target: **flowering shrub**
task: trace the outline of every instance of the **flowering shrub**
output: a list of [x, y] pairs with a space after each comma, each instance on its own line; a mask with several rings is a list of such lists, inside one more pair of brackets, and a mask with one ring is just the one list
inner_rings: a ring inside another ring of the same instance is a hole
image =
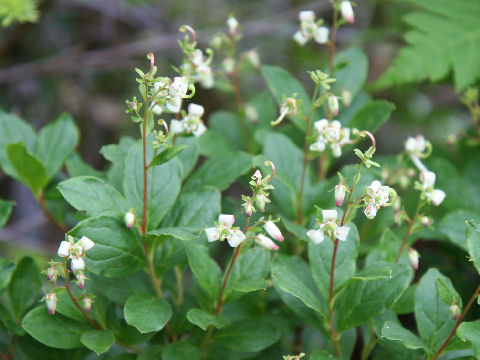
[[[0, 317], [4, 329], [1, 346], [2, 358], [86, 358], [145, 359], [303, 359], [386, 359], [454, 359], [467, 356], [480, 357], [480, 320], [465, 322], [465, 316], [478, 298], [480, 287], [472, 286], [469, 300], [464, 304], [452, 281], [435, 268], [423, 269], [415, 241], [420, 237], [447, 237], [467, 252], [474, 268], [480, 270], [480, 226], [469, 220], [464, 240], [463, 220], [479, 219], [478, 212], [458, 213], [458, 174], [444, 163], [428, 159], [435, 149], [423, 135], [406, 138], [401, 153], [378, 157], [375, 133], [395, 109], [392, 103], [372, 99], [363, 89], [365, 76], [354, 76], [365, 56], [357, 47], [335, 53], [337, 29], [355, 22], [354, 6], [348, 1], [333, 0], [333, 21], [317, 20], [312, 10], [299, 13], [300, 28], [292, 37], [301, 46], [323, 45], [330, 55], [327, 71], [310, 70], [312, 95], [284, 69], [261, 64], [256, 50], [240, 51], [241, 25], [232, 15], [227, 21], [227, 31], [213, 35], [210, 49], [200, 49], [193, 27], [181, 26], [183, 60], [171, 78], [156, 67], [154, 54], [149, 54], [147, 70], [136, 69], [139, 94], [126, 101], [126, 112], [139, 130], [139, 140], [123, 137], [118, 144], [104, 145], [99, 151], [111, 164], [105, 172], [92, 169], [74, 152], [80, 134], [71, 116], [64, 114], [36, 134], [28, 124], [13, 114], [0, 114], [0, 165], [5, 173], [29, 187], [51, 222], [59, 229], [58, 249], [42, 272], [29, 256], [15, 263], [1, 258], [0, 283], [5, 295], [0, 300]], [[203, 106], [194, 102], [196, 93], [212, 86], [233, 95], [237, 108], [207, 117]], [[243, 71], [260, 71], [271, 93], [243, 94], [239, 84]], [[467, 106], [478, 117], [478, 95], [469, 91]], [[1, 222], [4, 226], [13, 204], [4, 200], [0, 205]], [[415, 324], [403, 324], [401, 316], [414, 313]], [[451, 210], [443, 219], [440, 229], [433, 226], [433, 220]], [[233, 196], [226, 191], [233, 184], [244, 193]], [[472, 197], [479, 198], [480, 190], [468, 184]], [[470, 207], [479, 211], [479, 202]]]

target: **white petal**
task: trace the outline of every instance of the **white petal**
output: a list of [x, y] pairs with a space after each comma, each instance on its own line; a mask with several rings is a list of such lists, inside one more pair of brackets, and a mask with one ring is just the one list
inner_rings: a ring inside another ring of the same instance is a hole
[[314, 32], [314, 38], [316, 42], [321, 44], [325, 44], [328, 42], [329, 30], [328, 28], [324, 26], [319, 26], [321, 27], [317, 27]]
[[365, 216], [369, 219], [374, 219], [377, 213], [377, 209], [375, 205], [376, 204], [370, 203], [365, 207], [364, 212]]
[[57, 255], [61, 257], [66, 257], [70, 255], [71, 243], [68, 241], [62, 241], [60, 244], [59, 249], [58, 247]]
[[434, 172], [428, 171], [426, 171], [422, 173], [423, 181], [423, 187], [425, 188], [429, 188], [434, 186], [436, 178], [436, 174]]
[[234, 224], [235, 220], [235, 219], [234, 215], [222, 214], [220, 214], [218, 220], [219, 224], [223, 225], [230, 228]]
[[315, 230], [309, 230], [307, 233], [307, 235], [314, 244], [317, 245], [324, 241], [324, 232], [322, 227], [321, 229]]
[[320, 120], [315, 122], [314, 125], [315, 129], [320, 133], [323, 133], [328, 127], [328, 120], [326, 119], [322, 119]]
[[300, 11], [299, 14], [299, 20], [302, 22], [308, 22], [310, 23], [314, 21], [315, 19], [315, 15], [314, 11]]
[[338, 215], [337, 210], [322, 210], [323, 223], [327, 223], [333, 221], [334, 223], [337, 219]]
[[82, 257], [72, 257], [71, 260], [71, 267], [72, 271], [81, 270], [83, 270], [85, 267], [84, 261]]
[[298, 44], [302, 46], [306, 44], [308, 42], [308, 38], [305, 37], [301, 31], [297, 31], [294, 35], [293, 38]]
[[92, 240], [85, 236], [83, 236], [79, 241], [80, 244], [82, 244], [84, 251], [88, 251], [90, 249], [94, 246], [94, 242]]
[[380, 190], [382, 185], [381, 185], [380, 181], [376, 180], [371, 183], [371, 184], [367, 189], [367, 194], [372, 197], [376, 197], [377, 194]]
[[188, 107], [188, 115], [193, 117], [197, 117], [199, 118], [203, 116], [204, 112], [204, 107], [200, 105], [192, 103], [190, 103]]
[[185, 132], [184, 131], [184, 125], [183, 121], [175, 120], [171, 120], [170, 125], [170, 129], [169, 127], [170, 132], [175, 133], [173, 134]]
[[194, 136], [198, 137], [202, 135], [206, 130], [207, 132], [207, 128], [202, 121], [200, 121], [197, 126], [195, 130], [192, 132]]
[[331, 145], [332, 155], [337, 158], [341, 156], [341, 148], [340, 144], [336, 143], [332, 143]]
[[431, 199], [432, 203], [436, 206], [440, 205], [443, 201], [446, 195], [445, 192], [439, 189], [435, 189], [430, 192], [426, 194], [427, 198]]
[[326, 145], [324, 141], [316, 141], [316, 142], [310, 145], [309, 148], [310, 151], [314, 151], [323, 152], [325, 149]]
[[231, 247], [236, 247], [246, 238], [244, 234], [241, 230], [235, 229], [237, 230], [232, 230], [230, 231], [230, 235], [227, 239], [228, 242]]
[[343, 227], [336, 227], [334, 233], [335, 236], [338, 240], [345, 241], [347, 237], [350, 230], [350, 228], [346, 226], [341, 226]]
[[206, 228], [205, 231], [208, 241], [209, 242], [213, 242], [219, 240], [219, 231], [217, 227], [209, 227], [211, 228]]

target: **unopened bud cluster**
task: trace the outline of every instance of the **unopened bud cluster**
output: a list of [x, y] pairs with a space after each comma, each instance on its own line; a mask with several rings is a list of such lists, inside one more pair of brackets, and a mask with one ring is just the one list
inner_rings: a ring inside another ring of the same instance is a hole
[[242, 200], [243, 202], [242, 207], [247, 217], [251, 217], [253, 213], [257, 211], [264, 212], [266, 204], [270, 202], [269, 195], [270, 190], [275, 188], [269, 184], [271, 177], [265, 178], [264, 179], [259, 169], [254, 172], [249, 183], [252, 191], [253, 196], [248, 196], [242, 195]]

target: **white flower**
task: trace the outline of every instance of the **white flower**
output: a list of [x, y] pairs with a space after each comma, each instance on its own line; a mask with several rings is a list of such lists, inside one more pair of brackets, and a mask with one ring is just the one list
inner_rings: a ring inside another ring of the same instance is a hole
[[66, 257], [70, 255], [70, 250], [72, 246], [72, 244], [68, 241], [62, 241], [60, 244], [59, 249], [58, 247], [57, 255], [61, 257]]
[[203, 116], [204, 112], [204, 107], [201, 105], [196, 104], [194, 103], [190, 103], [188, 107], [188, 113], [189, 117], [196, 117], [200, 118]]
[[433, 187], [435, 183], [436, 179], [436, 175], [434, 172], [428, 171], [424, 171], [426, 172], [422, 172], [421, 177], [424, 189], [428, 189]]
[[193, 79], [196, 81], [200, 82], [201, 86], [207, 89], [211, 89], [214, 85], [214, 81], [213, 72], [210, 66], [206, 64], [202, 63], [202, 64], [198, 65], [196, 69], [197, 73], [193, 75]]
[[281, 232], [274, 222], [272, 221], [267, 221], [264, 226], [264, 227], [268, 234], [278, 241], [284, 241], [284, 238]]
[[86, 251], [90, 250], [94, 246], [94, 242], [87, 237], [86, 236], [82, 236], [78, 243], [79, 243], [83, 246], [83, 250]]
[[229, 30], [229, 34], [232, 36], [236, 35], [238, 29], [239, 23], [238, 21], [235, 17], [231, 16], [227, 19], [227, 25]]
[[314, 11], [300, 11], [299, 14], [299, 18], [300, 22], [302, 22], [313, 23], [315, 19], [315, 15]]
[[213, 242], [219, 240], [219, 229], [216, 227], [209, 227], [211, 228], [206, 228], [205, 231], [207, 238], [208, 242]]
[[425, 137], [421, 135], [417, 135], [416, 137], [408, 137], [405, 143], [405, 148], [407, 152], [412, 153], [417, 156], [422, 154], [426, 149], [426, 145], [427, 143]]
[[188, 79], [185, 77], [175, 77], [173, 81], [169, 87], [169, 96], [167, 101], [166, 106], [169, 111], [173, 113], [178, 113], [181, 108], [182, 99], [185, 97], [188, 90]]
[[350, 142], [350, 128], [342, 128], [341, 124], [338, 120], [334, 120], [329, 123], [327, 119], [322, 119], [314, 123], [314, 128], [317, 133], [317, 137], [315, 142], [308, 147], [312, 151], [316, 151], [323, 152], [325, 149], [327, 144], [329, 144], [332, 151], [332, 155], [335, 157], [340, 157], [342, 152], [341, 149], [342, 145], [346, 144]]
[[346, 189], [345, 185], [341, 184], [339, 184], [335, 186], [335, 202], [338, 207], [342, 205], [344, 200]]
[[330, 94], [327, 101], [328, 105], [328, 106], [331, 112], [336, 116], [338, 115], [339, 109], [338, 99], [335, 95], [331, 94], [331, 96]]
[[338, 215], [337, 210], [322, 210], [323, 223], [335, 222], [337, 219]]
[[50, 315], [54, 315], [56, 310], [57, 300], [57, 298], [55, 294], [53, 293], [49, 293], [45, 295], [45, 303], [48, 311]]
[[328, 27], [322, 26], [318, 27], [314, 30], [314, 38], [316, 42], [322, 44], [326, 44], [328, 41], [329, 31]]
[[367, 189], [367, 194], [371, 197], [376, 197], [379, 192], [381, 188], [381, 184], [380, 181], [376, 180], [374, 180]]
[[126, 227], [128, 228], [132, 228], [135, 220], [135, 216], [133, 212], [131, 211], [127, 211], [129, 212], [125, 213], [124, 219]]
[[408, 254], [409, 260], [414, 270], [418, 270], [419, 260], [420, 255], [419, 254], [415, 249], [411, 248], [409, 248], [409, 252]]
[[439, 189], [433, 189], [432, 191], [428, 192], [425, 194], [428, 199], [430, 199], [433, 204], [433, 205], [438, 206], [441, 204], [446, 196], [445, 192]]
[[309, 39], [304, 36], [302, 32], [303, 31], [298, 30], [294, 35], [293, 38], [298, 44], [302, 46], [306, 44], [307, 43]]
[[314, 127], [317, 131], [317, 132], [321, 134], [327, 130], [329, 125], [329, 123], [327, 119], [322, 119], [320, 120], [319, 120], [314, 123]]
[[322, 224], [319, 229], [315, 230], [309, 230], [307, 233], [307, 235], [310, 239], [315, 245], [319, 244], [324, 241], [324, 227]]
[[207, 129], [203, 122], [199, 122], [195, 129], [192, 132], [192, 134], [196, 137], [198, 137], [202, 135]]
[[74, 272], [78, 270], [83, 270], [85, 267], [84, 261], [82, 257], [78, 256], [71, 256], [71, 268], [73, 272]]
[[171, 120], [169, 129], [170, 131], [171, 132], [175, 134], [182, 133], [185, 131], [184, 124], [182, 121], [176, 120], [172, 119], [174, 120]]
[[364, 213], [368, 219], [374, 219], [377, 213], [377, 209], [376, 205], [372, 202], [367, 205], [364, 210]]
[[336, 227], [334, 231], [334, 235], [337, 239], [342, 241], [346, 241], [346, 239], [350, 230], [350, 228], [346, 226], [342, 226], [340, 227]]
[[239, 229], [235, 229], [230, 231], [230, 236], [227, 237], [227, 240], [230, 246], [232, 247], [236, 247], [246, 238], [244, 233], [240, 230]]
[[218, 219], [218, 223], [221, 225], [223, 225], [229, 228], [232, 227], [235, 221], [235, 219], [234, 215], [220, 214]]
[[348, 1], [342, 1], [340, 5], [340, 9], [342, 16], [347, 22], [351, 24], [354, 23], [354, 12], [351, 3]]
[[255, 238], [256, 243], [262, 247], [266, 249], [271, 250], [277, 251], [279, 250], [279, 246], [275, 244], [273, 240], [262, 234], [258, 234]]

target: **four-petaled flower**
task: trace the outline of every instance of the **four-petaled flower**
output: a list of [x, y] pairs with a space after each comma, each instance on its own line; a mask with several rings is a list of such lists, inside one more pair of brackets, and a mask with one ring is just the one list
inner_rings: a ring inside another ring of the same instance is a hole
[[382, 207], [389, 206], [393, 205], [393, 201], [390, 203], [390, 194], [396, 199], [396, 193], [393, 189], [388, 186], [382, 186], [378, 180], [374, 180], [371, 184], [366, 190], [366, 195], [364, 199], [363, 199], [366, 205], [364, 211], [364, 213], [368, 219], [373, 219], [376, 215], [378, 210]]
[[206, 236], [208, 241], [211, 242], [221, 240], [221, 241], [226, 239], [231, 247], [236, 247], [245, 239], [245, 235], [240, 229], [232, 227], [234, 223], [235, 219], [234, 215], [220, 214], [216, 226], [205, 229]]
[[319, 244], [324, 241], [325, 235], [331, 238], [334, 237], [339, 240], [346, 241], [350, 228], [346, 226], [338, 226], [337, 221], [338, 214], [336, 210], [323, 210], [322, 215], [323, 221], [316, 230], [312, 229], [307, 232], [307, 235], [311, 240], [314, 244]]
[[61, 242], [57, 252], [57, 255], [64, 258], [68, 256], [71, 260], [71, 268], [74, 273], [78, 270], [82, 270], [85, 268], [85, 264], [83, 258], [85, 256], [85, 252], [89, 250], [94, 246], [94, 242], [84, 235], [78, 242], [74, 243], [73, 237], [68, 236], [69, 241], [63, 241]]

